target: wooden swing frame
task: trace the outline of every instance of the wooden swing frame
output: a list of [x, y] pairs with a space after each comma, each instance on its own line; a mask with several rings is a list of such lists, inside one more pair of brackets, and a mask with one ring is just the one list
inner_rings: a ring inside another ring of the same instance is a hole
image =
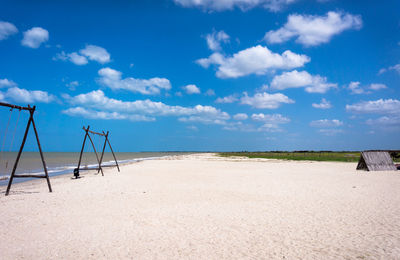
[[[74, 174], [76, 178], [78, 178], [80, 169], [81, 170], [89, 170], [93, 169], [98, 171], [97, 172], [98, 174], [101, 170], [102, 176], [104, 176], [103, 167], [112, 167], [116, 166], [118, 170], [120, 173], [120, 169], [115, 155], [109, 140], [108, 138], [109, 134], [108, 130], [106, 134], [103, 130], [102, 133], [101, 133], [90, 130], [89, 124], [87, 128], [83, 127], [82, 129], [85, 131], [85, 135], [83, 141], [78, 164], [77, 168], [74, 169]], [[98, 167], [96, 168], [87, 168], [89, 167], [82, 168], [80, 167], [81, 165], [83, 153], [84, 150], [87, 137], [88, 137], [91, 143], [98, 162]], [[99, 157], [92, 139], [90, 135], [91, 134], [97, 135], [105, 137], [101, 155], [99, 159]], [[115, 161], [115, 165], [101, 165], [103, 160], [105, 149], [108, 142], [109, 147], [111, 151]]]
[[[24, 110], [29, 111], [30, 115], [29, 119], [27, 123], [26, 128], [23, 139], [14, 164], [12, 172], [10, 177], [5, 195], [9, 195], [12, 183], [14, 178], [46, 178], [49, 190], [50, 193], [52, 190], [50, 182], [46, 164], [39, 139], [38, 133], [36, 127], [34, 120], [34, 113], [36, 109], [36, 106], [31, 107], [30, 104], [26, 107], [19, 106], [11, 104], [0, 102], [0, 106], [7, 107], [13, 109]], [[34, 131], [43, 166], [44, 171], [45, 175], [20, 174], [15, 174], [18, 165], [27, 137], [31, 124], [32, 124]]]

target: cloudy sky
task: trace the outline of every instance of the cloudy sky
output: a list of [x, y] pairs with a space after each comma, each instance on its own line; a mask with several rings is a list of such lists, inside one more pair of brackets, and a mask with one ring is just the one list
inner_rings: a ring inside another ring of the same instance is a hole
[[[96, 130], [109, 130], [116, 150], [123, 151], [210, 150], [215, 151], [238, 150], [333, 150], [400, 149], [400, 1], [280, 0], [182, 0], [116, 1], [6, 1], [0, 0], [0, 101], [23, 105], [37, 105], [36, 118], [44, 149], [50, 151], [78, 151], [83, 137], [82, 125], [89, 125]], [[0, 134], [4, 133], [9, 111], [4, 108], [1, 113]], [[22, 115], [20, 125], [27, 121]], [[18, 116], [15, 110], [12, 121]]]

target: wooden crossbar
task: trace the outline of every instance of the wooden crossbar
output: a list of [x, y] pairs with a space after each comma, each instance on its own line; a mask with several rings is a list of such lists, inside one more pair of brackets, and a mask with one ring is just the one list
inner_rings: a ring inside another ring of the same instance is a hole
[[15, 178], [47, 178], [47, 176], [43, 175], [19, 175], [15, 174], [14, 177]]
[[26, 110], [30, 110], [28, 111], [34, 110], [34, 108], [29, 106], [29, 105], [26, 107], [19, 106], [15, 105], [2, 102], [0, 102], [0, 106], [9, 107], [13, 109]]
[[102, 133], [97, 132], [90, 130], [89, 129], [89, 125], [87, 129], [84, 127], [83, 126], [83, 130], [90, 132], [90, 133], [102, 136], [105, 136], [104, 132]]

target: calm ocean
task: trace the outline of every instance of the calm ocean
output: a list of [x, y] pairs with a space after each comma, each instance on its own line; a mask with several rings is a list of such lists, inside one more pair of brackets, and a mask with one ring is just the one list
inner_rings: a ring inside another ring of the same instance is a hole
[[[46, 152], [44, 155], [49, 175], [54, 176], [62, 174], [69, 174], [73, 175], [73, 169], [77, 167], [79, 157], [79, 153], [73, 152]], [[20, 159], [16, 173], [33, 173], [38, 174], [43, 173], [43, 167], [39, 152], [23, 152]], [[144, 160], [149, 160], [165, 156], [185, 154], [188, 153], [172, 152], [121, 152], [116, 154], [117, 159], [119, 164], [129, 163]], [[8, 177], [11, 173], [17, 153], [18, 152], [4, 152], [0, 154], [0, 185], [6, 185], [8, 182]], [[97, 162], [94, 152], [88, 152], [83, 154], [81, 167], [95, 167]], [[105, 165], [113, 163], [113, 158], [111, 153], [105, 153], [103, 161]], [[22, 178], [15, 178], [13, 182], [18, 182], [25, 181], [28, 179]]]

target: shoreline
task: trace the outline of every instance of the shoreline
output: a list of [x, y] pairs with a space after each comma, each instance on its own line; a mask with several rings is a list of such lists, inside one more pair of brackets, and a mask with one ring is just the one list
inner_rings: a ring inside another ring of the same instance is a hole
[[[62, 165], [54, 167], [47, 167], [48, 172], [49, 174], [50, 180], [55, 177], [64, 175], [69, 174], [73, 175], [73, 171], [76, 165], [72, 166], [70, 163], [66, 165]], [[117, 161], [120, 166], [147, 160], [152, 160], [170, 156], [174, 155], [163, 155], [161, 156], [140, 157], [129, 159], [123, 159]], [[19, 179], [15, 178], [12, 185], [36, 180], [38, 179], [32, 178], [23, 178]], [[0, 186], [7, 186], [9, 179], [9, 175], [0, 175]], [[44, 175], [43, 167], [42, 169], [37, 169], [32, 171], [24, 172], [19, 172], [18, 174], [38, 174]], [[102, 163], [102, 165], [106, 165], [115, 164], [114, 160], [110, 160]], [[93, 163], [86, 165], [86, 167], [96, 167], [97, 165], [94, 161]], [[83, 169], [80, 171], [81, 175], [93, 170], [87, 170]], [[149, 154], [161, 154], [164, 152], [149, 152]], [[63, 152], [56, 152], [59, 153], [65, 153]], [[137, 153], [141, 155], [141, 152]], [[170, 153], [169, 151], [164, 153]], [[70, 153], [75, 153], [74, 151]]]

